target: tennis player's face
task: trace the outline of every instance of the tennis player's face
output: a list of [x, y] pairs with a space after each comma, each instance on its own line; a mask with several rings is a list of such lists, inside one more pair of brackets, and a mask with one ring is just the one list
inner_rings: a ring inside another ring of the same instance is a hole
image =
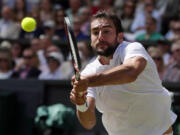
[[105, 57], [111, 56], [114, 52], [118, 44], [118, 38], [115, 27], [111, 20], [110, 20], [103, 18], [99, 18], [94, 20], [91, 22], [91, 43], [93, 48], [97, 53], [98, 54], [102, 56], [107, 56]]

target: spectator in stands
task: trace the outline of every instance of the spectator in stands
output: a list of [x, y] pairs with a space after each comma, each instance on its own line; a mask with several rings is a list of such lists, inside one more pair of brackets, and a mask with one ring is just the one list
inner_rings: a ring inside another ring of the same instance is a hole
[[165, 65], [166, 67], [169, 63], [170, 57], [171, 59], [170, 48], [170, 42], [167, 40], [158, 40], [157, 42], [157, 46], [161, 51], [163, 55], [164, 66]]
[[60, 71], [62, 71], [64, 75], [64, 79], [66, 79], [70, 80], [74, 74], [74, 68], [73, 70], [72, 60], [70, 55], [69, 53], [69, 58], [65, 61], [62, 63], [61, 68], [62, 70]]
[[11, 8], [13, 8], [15, 4], [15, 1], [17, 0], [1, 0], [2, 7], [3, 6], [7, 6]]
[[2, 10], [1, 11], [2, 18], [0, 20], [0, 38], [15, 39], [17, 39], [19, 35], [19, 32], [20, 30], [18, 26], [13, 20], [12, 12], [11, 8], [7, 6], [3, 6]]
[[52, 11], [53, 6], [51, 2], [51, 0], [41, 0], [40, 7], [41, 5], [40, 9], [41, 7], [40, 14], [40, 18], [42, 22], [45, 22], [49, 20], [54, 20], [54, 14], [53, 9]]
[[83, 40], [89, 40], [89, 36], [85, 35], [81, 30], [81, 23], [82, 23], [79, 17], [80, 16], [75, 16], [73, 22], [73, 29], [75, 36], [75, 37], [78, 41]]
[[128, 0], [124, 3], [123, 12], [121, 16], [120, 14], [121, 18], [121, 22], [123, 27], [124, 32], [131, 32], [130, 28], [132, 24], [132, 20], [133, 22], [136, 6], [135, 1], [133, 0]]
[[24, 0], [16, 0], [13, 10], [13, 11], [15, 15], [15, 20], [19, 25], [20, 27], [21, 20], [26, 16], [27, 16], [26, 1]]
[[86, 0], [87, 2], [87, 4], [88, 2], [92, 11], [92, 14], [95, 14], [97, 11], [102, 10], [106, 10], [113, 11], [113, 7], [115, 0], [93, 0], [95, 1], [90, 0], [92, 1], [88, 0], [90, 1]]
[[61, 48], [56, 47], [58, 46], [53, 45], [51, 46], [50, 46], [46, 49], [45, 56], [47, 57], [49, 53], [53, 52], [57, 52], [61, 53], [62, 57], [61, 55], [63, 61], [64, 59], [64, 57], [61, 50], [59, 49]]
[[20, 65], [16, 65], [16, 66], [13, 72], [12, 77], [13, 78], [26, 79], [33, 78], [37, 78], [41, 72], [38, 68], [39, 66], [39, 61], [36, 53], [30, 48], [26, 48], [25, 50], [24, 48], [23, 55], [23, 60], [21, 64]]
[[115, 0], [114, 3], [115, 12], [119, 13], [116, 15], [121, 16], [124, 9], [124, 6], [126, 1], [119, 0]]
[[13, 65], [11, 53], [9, 50], [9, 49], [1, 47], [0, 48], [0, 79], [7, 79], [11, 77], [12, 73]]
[[30, 42], [30, 47], [31, 47], [33, 51], [37, 53], [41, 48], [40, 39], [38, 38], [33, 38]]
[[56, 23], [55, 35], [59, 35], [57, 36], [61, 39], [64, 39], [65, 35], [64, 22], [65, 12], [63, 8], [59, 8], [61, 9], [56, 10], [55, 15], [55, 25]]
[[45, 54], [48, 47], [53, 46], [53, 44], [51, 38], [45, 35], [41, 35], [40, 38], [40, 43], [41, 49], [37, 52], [39, 60], [40, 60], [40, 67], [46, 65], [47, 63], [46, 62], [46, 58]]
[[151, 16], [155, 18], [157, 21], [157, 29], [155, 30], [160, 31], [161, 20], [161, 16], [157, 10], [155, 8], [155, 1], [153, 0], [145, 0], [144, 2], [144, 6], [143, 10], [141, 10], [138, 12], [137, 13], [134, 19], [131, 27], [131, 31], [134, 32], [138, 32], [143, 33], [145, 30], [145, 26], [146, 18], [147, 16]]
[[46, 80], [55, 80], [64, 79], [64, 74], [61, 69], [61, 65], [63, 61], [62, 55], [58, 52], [50, 52], [47, 57], [47, 61], [48, 69], [44, 71], [39, 75], [39, 79]]
[[155, 41], [159, 40], [163, 38], [163, 35], [160, 34], [162, 33], [156, 32], [157, 22], [156, 24], [156, 19], [150, 16], [147, 16], [146, 19], [145, 29], [145, 33], [137, 35], [136, 40], [140, 40], [138, 41], [143, 40], [148, 40]]
[[30, 12], [34, 9], [33, 8], [38, 6], [39, 5], [40, 5], [41, 0], [26, 0], [27, 6], [27, 11]]
[[58, 35], [56, 35], [55, 30], [56, 27], [54, 21], [49, 20], [45, 22], [44, 23], [44, 29], [45, 33], [44, 34], [49, 37], [53, 40], [59, 40], [60, 39]]
[[12, 46], [12, 44], [8, 41], [7, 40], [3, 40], [0, 45], [0, 47], [6, 48], [10, 50], [11, 50]]
[[176, 41], [180, 39], [180, 19], [176, 20], [171, 20], [170, 23], [170, 28], [168, 32], [165, 36], [168, 40], [176, 42], [174, 41]]
[[83, 7], [81, 7], [78, 12], [79, 17], [81, 22], [81, 30], [84, 34], [89, 35], [90, 35], [90, 23], [91, 13], [91, 9], [89, 7], [85, 6]]
[[[50, 46], [46, 49], [44, 53], [44, 57], [47, 58], [49, 53], [54, 52], [58, 52], [61, 56], [62, 59], [61, 64], [63, 63], [64, 59], [64, 57], [61, 50], [59, 49], [61, 48], [56, 47], [58, 46], [52, 45]], [[47, 60], [46, 58], [46, 63], [44, 65], [40, 65], [40, 70], [43, 71], [47, 70], [48, 69], [47, 66], [48, 68], [47, 64]]]
[[167, 32], [169, 28], [168, 27], [171, 19], [178, 14], [180, 7], [179, 9], [180, 1], [178, 0], [160, 0], [164, 2], [161, 3], [166, 3], [166, 8], [165, 6], [164, 12], [162, 16], [162, 27], [163, 29], [161, 30], [163, 34], [167, 33]]
[[81, 0], [69, 0], [69, 7], [65, 12], [66, 14], [69, 18], [71, 22], [73, 22], [74, 16], [78, 15], [78, 11], [81, 6], [82, 5]]
[[20, 42], [17, 42], [13, 43], [13, 44], [11, 48], [12, 58], [15, 65], [19, 65], [21, 62], [23, 58], [22, 57], [22, 44]]
[[148, 48], [148, 52], [154, 61], [156, 65], [159, 76], [162, 81], [164, 73], [165, 68], [163, 60], [163, 55], [160, 49], [156, 47], [151, 46], [151, 47]]
[[98, 10], [106, 10], [113, 11], [113, 7], [114, 3], [115, 0], [99, 0], [98, 8], [99, 6]]
[[91, 47], [90, 46], [88, 42], [86, 41], [81, 41], [77, 43], [78, 48], [80, 55], [81, 63], [81, 67], [82, 69], [85, 68], [86, 65], [91, 61], [93, 56]]
[[172, 44], [171, 50], [172, 52], [172, 57], [171, 62], [166, 69], [163, 79], [164, 81], [175, 82], [179, 82], [180, 80], [180, 40]]

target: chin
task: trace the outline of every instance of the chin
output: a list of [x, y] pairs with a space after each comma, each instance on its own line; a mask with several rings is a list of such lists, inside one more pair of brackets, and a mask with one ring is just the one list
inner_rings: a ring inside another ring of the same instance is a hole
[[106, 51], [99, 50], [95, 52], [97, 52], [97, 54], [102, 55], [104, 56], [105, 52]]

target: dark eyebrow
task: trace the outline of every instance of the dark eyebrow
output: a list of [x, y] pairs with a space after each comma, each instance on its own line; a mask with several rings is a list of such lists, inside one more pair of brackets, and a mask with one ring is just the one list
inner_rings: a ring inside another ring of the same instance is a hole
[[[102, 28], [112, 28], [112, 26], [108, 24], [101, 27]], [[100, 27], [96, 27], [92, 28], [92, 30], [98, 30], [99, 28]]]

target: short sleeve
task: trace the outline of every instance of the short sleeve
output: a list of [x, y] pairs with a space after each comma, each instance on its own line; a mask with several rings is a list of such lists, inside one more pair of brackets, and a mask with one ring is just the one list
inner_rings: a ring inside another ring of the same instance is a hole
[[88, 87], [87, 92], [88, 92], [87, 97], [91, 97], [96, 98], [96, 92], [94, 87]]
[[[95, 73], [95, 69], [91, 66], [87, 65], [83, 71], [81, 73], [82, 76], [85, 76]], [[91, 97], [96, 98], [96, 91], [95, 87], [88, 87], [87, 92], [87, 97]]]
[[140, 56], [146, 59], [147, 61], [148, 59], [148, 55], [145, 49], [140, 43], [136, 42], [132, 43], [131, 43], [127, 45], [125, 49], [122, 58], [123, 56], [123, 60], [125, 60], [131, 58], [131, 57]]

